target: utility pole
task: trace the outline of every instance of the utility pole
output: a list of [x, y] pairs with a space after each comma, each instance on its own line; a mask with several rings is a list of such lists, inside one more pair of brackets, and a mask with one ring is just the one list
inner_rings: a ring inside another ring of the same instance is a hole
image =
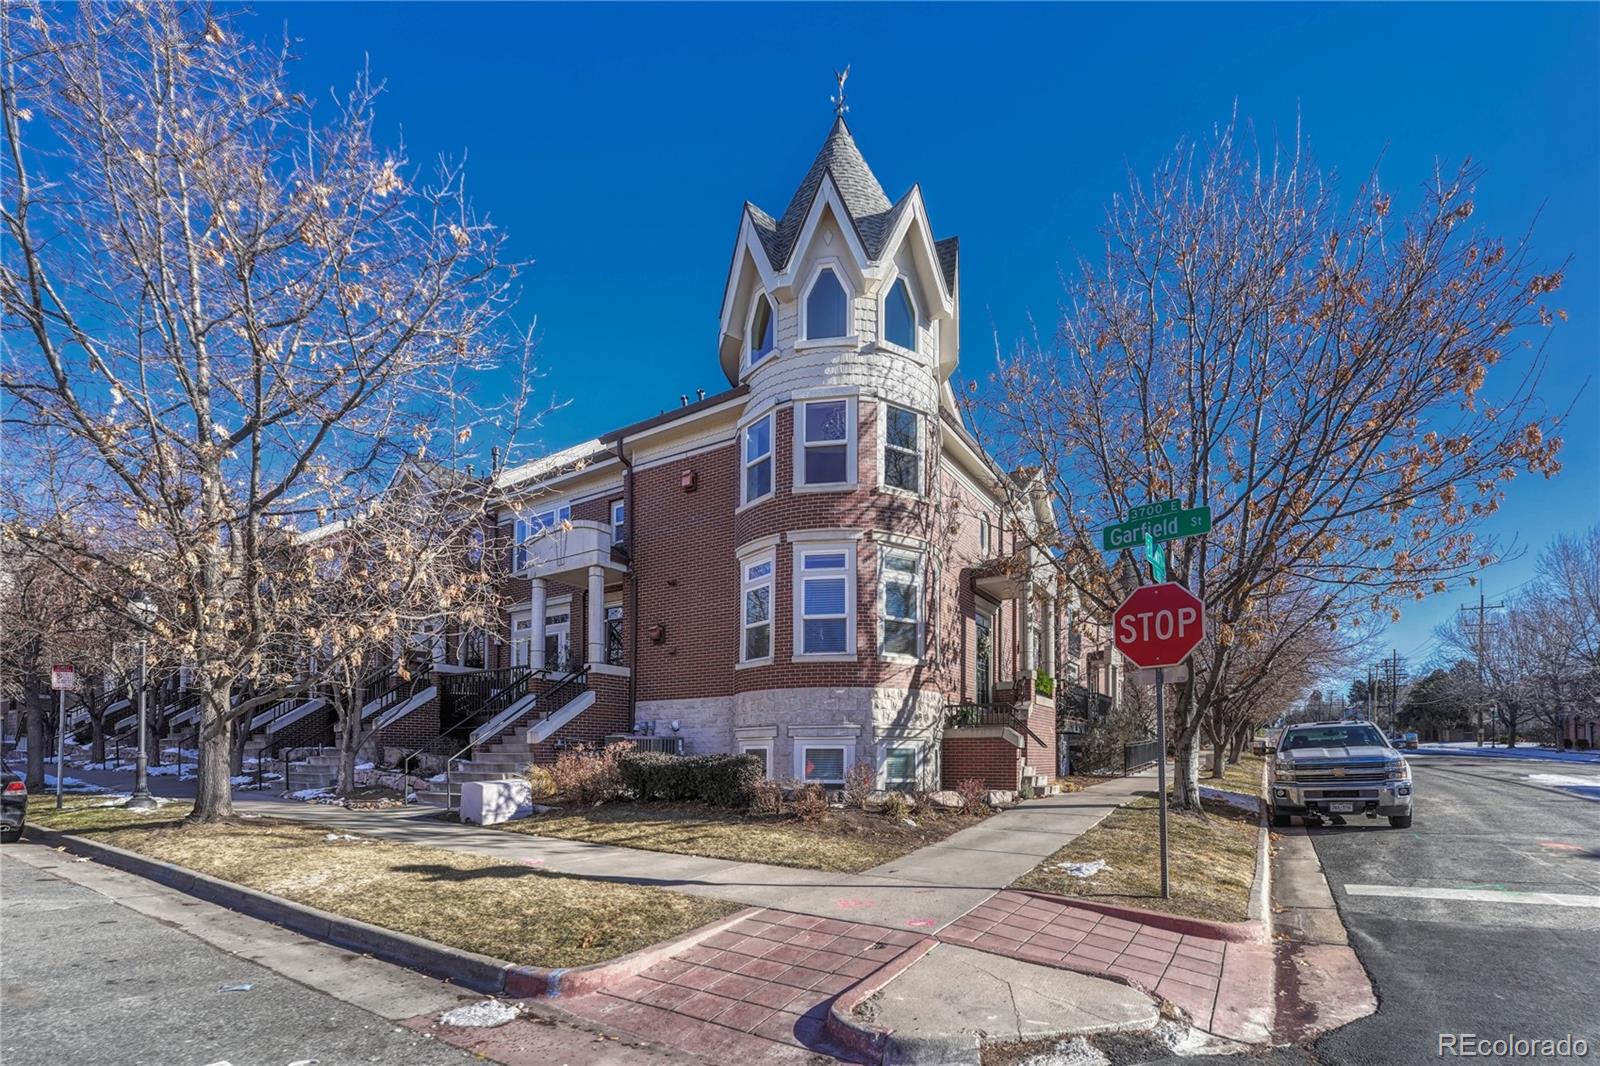
[[1397, 693], [1399, 681], [1399, 658], [1397, 649], [1393, 649], [1392, 654], [1390, 676], [1390, 710], [1389, 727], [1391, 731], [1397, 729]]
[[1477, 721], [1477, 746], [1482, 747], [1484, 730], [1484, 665], [1486, 628], [1488, 624], [1485, 617], [1487, 611], [1504, 609], [1503, 602], [1487, 606], [1481, 584], [1479, 602], [1475, 608], [1470, 605], [1463, 605], [1460, 609], [1463, 615], [1476, 610], [1478, 621], [1463, 623], [1470, 628], [1475, 627], [1476, 633], [1478, 698]]

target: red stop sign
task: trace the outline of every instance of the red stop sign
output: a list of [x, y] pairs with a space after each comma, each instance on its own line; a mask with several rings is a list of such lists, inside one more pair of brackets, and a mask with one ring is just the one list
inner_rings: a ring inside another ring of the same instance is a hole
[[1138, 588], [1114, 612], [1114, 643], [1120, 652], [1142, 669], [1179, 665], [1204, 638], [1204, 604], [1181, 584], [1166, 583]]

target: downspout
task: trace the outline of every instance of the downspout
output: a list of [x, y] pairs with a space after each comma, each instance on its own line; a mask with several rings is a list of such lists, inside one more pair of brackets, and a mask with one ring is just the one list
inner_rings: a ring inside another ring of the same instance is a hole
[[639, 635], [638, 580], [634, 509], [634, 466], [625, 454], [623, 437], [619, 436], [616, 443], [616, 455], [624, 467], [624, 533], [629, 566], [628, 575], [628, 615], [630, 630], [630, 642], [628, 686], [628, 700], [631, 732], [637, 732], [637, 686]]

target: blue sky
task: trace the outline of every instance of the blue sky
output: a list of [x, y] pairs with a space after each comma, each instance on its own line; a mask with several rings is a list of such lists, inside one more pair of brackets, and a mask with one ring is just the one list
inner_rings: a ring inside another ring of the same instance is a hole
[[[1595, 375], [1600, 318], [1600, 5], [817, 5], [693, 5], [261, 4], [249, 19], [268, 38], [284, 26], [300, 41], [293, 81], [305, 92], [344, 86], [364, 63], [389, 84], [379, 128], [405, 140], [412, 161], [465, 152], [475, 201], [512, 234], [514, 253], [537, 261], [525, 288], [526, 309], [538, 317], [546, 398], [572, 403], [547, 419], [538, 443], [554, 449], [676, 405], [680, 394], [725, 388], [714, 351], [721, 289], [744, 199], [780, 213], [829, 128], [833, 68], [851, 63], [849, 120], [862, 150], [892, 198], [920, 181], [937, 234], [962, 236], [963, 370], [979, 375], [1036, 320], [1048, 331], [1060, 293], [1058, 271], [1095, 247], [1106, 200], [1126, 183], [1126, 167], [1145, 174], [1181, 135], [1201, 135], [1237, 107], [1268, 137], [1301, 124], [1320, 162], [1354, 184], [1377, 162], [1400, 211], [1410, 208], [1435, 164], [1470, 156], [1484, 167], [1474, 222], [1513, 238], [1538, 216], [1533, 246], [1546, 264], [1572, 257], [1560, 302], [1572, 319], [1553, 339], [1545, 397], [1564, 410], [1587, 382], [1566, 435], [1565, 472], [1551, 483], [1517, 481], [1493, 530], [1526, 546], [1527, 556], [1486, 574], [1491, 601], [1529, 577], [1534, 555], [1552, 530], [1585, 526], [1600, 517], [1600, 406]], [[1417, 663], [1432, 654], [1431, 629], [1475, 591], [1417, 604], [1384, 640]]]

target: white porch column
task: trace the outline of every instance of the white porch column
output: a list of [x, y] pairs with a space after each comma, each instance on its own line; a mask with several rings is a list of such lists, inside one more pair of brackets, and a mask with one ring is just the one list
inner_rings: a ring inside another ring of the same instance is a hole
[[1031, 587], [1024, 587], [1018, 601], [1018, 640], [1019, 644], [1018, 659], [1020, 677], [1017, 682], [1019, 686], [1025, 682], [1031, 687], [1035, 671], [1033, 633], [1033, 592]]
[[1041, 626], [1042, 660], [1041, 667], [1048, 676], [1054, 677], [1056, 673], [1056, 599], [1052, 596], [1047, 596], [1043, 599]]
[[545, 669], [545, 644], [547, 605], [546, 579], [536, 577], [530, 580], [530, 600], [531, 614], [530, 639], [528, 663], [535, 670]]
[[588, 591], [586, 601], [587, 662], [591, 666], [604, 663], [606, 656], [604, 598], [604, 568], [598, 565], [588, 567]]

